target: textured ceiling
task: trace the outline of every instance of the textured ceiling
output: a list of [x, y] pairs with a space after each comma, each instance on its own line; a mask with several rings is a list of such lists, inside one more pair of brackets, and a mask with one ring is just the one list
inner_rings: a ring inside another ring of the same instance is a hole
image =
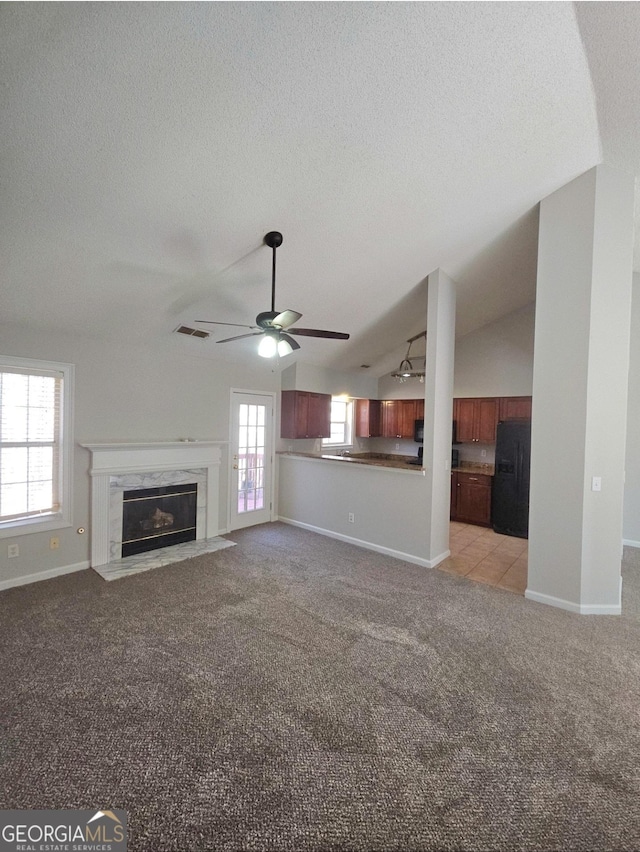
[[[260, 244], [267, 230], [282, 230], [285, 240], [278, 254], [278, 307], [301, 311], [302, 325], [350, 332], [348, 343], [303, 338], [299, 358], [348, 370], [366, 362], [379, 375], [407, 348], [403, 341], [424, 328], [422, 282], [438, 266], [458, 281], [458, 334], [466, 333], [534, 299], [538, 200], [602, 160], [636, 172], [640, 165], [640, 91], [636, 58], [640, 17], [637, 3], [577, 4], [561, 3], [201, 3], [0, 3], [1, 229], [2, 321], [114, 339], [163, 340], [180, 324], [203, 318], [252, 323], [257, 312], [270, 308], [270, 250]], [[227, 329], [205, 342], [186, 338], [179, 344], [206, 357], [254, 357], [255, 341], [216, 345]]]

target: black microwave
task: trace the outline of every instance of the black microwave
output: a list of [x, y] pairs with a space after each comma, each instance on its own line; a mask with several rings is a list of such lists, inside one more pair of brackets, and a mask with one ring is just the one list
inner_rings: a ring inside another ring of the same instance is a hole
[[[423, 443], [424, 439], [424, 419], [416, 419], [414, 422], [414, 442]], [[452, 444], [458, 444], [456, 432], [457, 430], [457, 424], [454, 419], [452, 426]]]

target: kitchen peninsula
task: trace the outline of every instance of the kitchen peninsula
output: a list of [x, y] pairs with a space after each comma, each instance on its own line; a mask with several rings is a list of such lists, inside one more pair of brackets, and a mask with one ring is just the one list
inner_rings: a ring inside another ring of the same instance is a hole
[[[356, 420], [354, 448], [340, 453], [323, 450], [316, 436], [315, 446], [301, 445], [298, 451], [290, 444], [278, 453], [279, 498], [278, 515], [282, 521], [428, 567], [435, 565], [449, 554], [445, 549], [431, 560], [424, 557], [430, 550], [430, 520], [433, 516], [432, 495], [433, 471], [419, 463], [416, 456], [407, 454], [413, 441], [413, 428], [382, 429], [385, 401], [367, 400], [358, 405], [360, 416]], [[495, 428], [500, 419], [519, 419], [530, 413], [530, 397], [513, 398], [477, 398], [454, 401], [454, 421], [458, 415], [462, 429], [459, 460], [443, 459], [441, 470], [451, 474], [451, 519], [487, 526], [491, 523], [491, 495], [494, 472]], [[295, 434], [309, 436], [315, 433], [299, 414], [311, 408], [299, 392], [295, 398], [299, 426]], [[384, 438], [405, 453], [385, 452]], [[404, 418], [393, 416], [386, 416], [387, 423], [399, 424]], [[288, 425], [282, 437], [291, 440], [294, 433]]]

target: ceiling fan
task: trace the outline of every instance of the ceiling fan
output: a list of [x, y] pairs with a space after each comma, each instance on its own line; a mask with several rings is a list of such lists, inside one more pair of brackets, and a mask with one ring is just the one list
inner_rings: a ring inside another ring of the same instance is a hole
[[351, 336], [346, 333], [316, 329], [291, 328], [303, 315], [290, 309], [278, 313], [275, 308], [276, 266], [276, 251], [283, 241], [282, 233], [273, 230], [264, 236], [264, 244], [272, 248], [272, 271], [271, 310], [259, 313], [253, 325], [203, 320], [195, 320], [199, 323], [215, 324], [253, 329], [249, 333], [233, 336], [216, 342], [224, 343], [249, 337], [263, 335], [257, 353], [263, 357], [284, 356], [301, 347], [291, 335], [347, 340]]

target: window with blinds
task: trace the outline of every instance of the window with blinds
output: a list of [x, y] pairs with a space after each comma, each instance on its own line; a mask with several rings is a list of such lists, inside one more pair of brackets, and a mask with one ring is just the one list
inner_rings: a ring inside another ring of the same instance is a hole
[[69, 365], [61, 365], [61, 369], [51, 369], [40, 366], [41, 362], [29, 362], [39, 366], [27, 366], [27, 359], [13, 359], [13, 363], [4, 363], [0, 359], [0, 526], [6, 527], [62, 518], [65, 495], [68, 490], [67, 459], [64, 439], [66, 431], [65, 414], [68, 410], [68, 389]]
[[330, 429], [330, 437], [322, 439], [323, 446], [338, 446], [342, 447], [351, 446], [353, 442], [352, 418], [353, 402], [342, 397], [333, 397], [331, 404]]

